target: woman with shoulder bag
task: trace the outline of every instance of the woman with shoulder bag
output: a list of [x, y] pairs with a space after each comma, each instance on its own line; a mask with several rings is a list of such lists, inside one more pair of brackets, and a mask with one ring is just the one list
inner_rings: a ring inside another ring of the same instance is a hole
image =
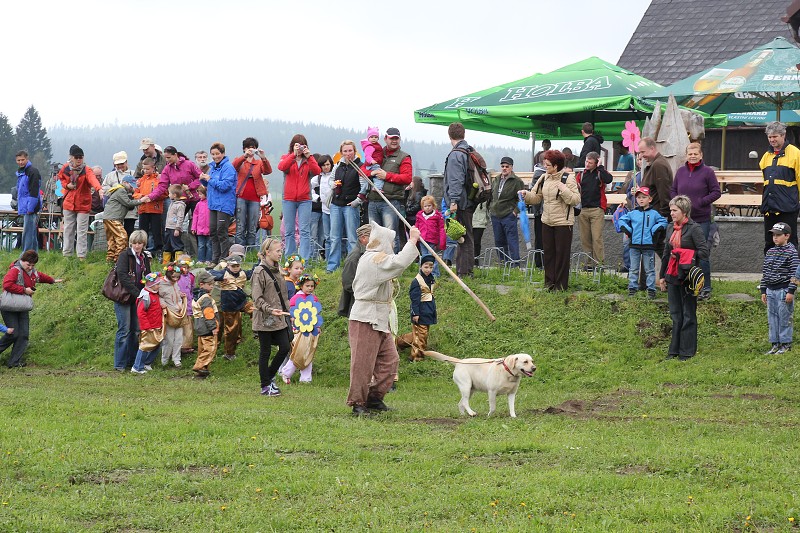
[[151, 272], [151, 258], [150, 253], [144, 250], [148, 240], [148, 234], [142, 230], [136, 230], [129, 236], [129, 247], [124, 250], [118, 258], [115, 267], [119, 283], [130, 296], [127, 303], [114, 302], [114, 308], [118, 326], [115, 339], [114, 350], [114, 370], [123, 371], [133, 366], [138, 349], [139, 339], [139, 325], [136, 308], [136, 300], [144, 286], [144, 277]]
[[[17, 261], [13, 262], [3, 280], [3, 296], [0, 300], [0, 312], [8, 330], [0, 340], [0, 354], [13, 344], [13, 348], [7, 364], [9, 368], [26, 366], [23, 356], [29, 342], [29, 313], [33, 305], [32, 296], [36, 289], [36, 282], [54, 284], [64, 280], [56, 279], [34, 269], [38, 259], [38, 253], [33, 250], [26, 250]], [[12, 300], [28, 300], [32, 301], [22, 301], [22, 307], [18, 307], [16, 302], [12, 305]]]
[[[254, 268], [251, 280], [253, 304], [252, 324], [253, 330], [257, 333], [260, 347], [259, 362], [259, 372], [262, 395], [275, 397], [282, 394], [274, 382], [277, 372], [291, 350], [292, 332], [288, 324], [288, 292], [279, 267], [284, 245], [279, 238], [267, 237], [262, 244], [259, 254], [260, 263]], [[278, 346], [278, 352], [270, 364], [269, 360], [273, 343]]]

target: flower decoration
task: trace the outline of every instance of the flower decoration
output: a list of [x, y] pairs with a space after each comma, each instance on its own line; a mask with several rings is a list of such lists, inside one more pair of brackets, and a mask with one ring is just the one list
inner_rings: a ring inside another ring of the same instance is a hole
[[177, 262], [178, 266], [183, 267], [192, 268], [194, 265], [194, 263], [189, 256], [182, 256]]
[[296, 287], [301, 288], [306, 281], [314, 281], [315, 287], [319, 285], [320, 281], [319, 277], [312, 273], [304, 272], [299, 278]]
[[291, 268], [292, 264], [299, 261], [304, 268], [305, 266], [305, 260], [298, 254], [294, 254], [287, 257], [283, 265], [284, 269], [288, 271]]
[[641, 134], [639, 129], [636, 125], [634, 121], [627, 121], [625, 124], [625, 128], [621, 134], [623, 139], [622, 144], [633, 153], [638, 153], [638, 146]]
[[164, 268], [163, 271], [165, 275], [168, 275], [174, 273], [180, 273], [180, 269], [177, 263], [173, 262], [169, 262]]
[[296, 330], [305, 335], [318, 335], [323, 322], [321, 305], [317, 299], [313, 294], [305, 295], [301, 293], [294, 298], [295, 302], [290, 309], [290, 314], [292, 318], [292, 325]]

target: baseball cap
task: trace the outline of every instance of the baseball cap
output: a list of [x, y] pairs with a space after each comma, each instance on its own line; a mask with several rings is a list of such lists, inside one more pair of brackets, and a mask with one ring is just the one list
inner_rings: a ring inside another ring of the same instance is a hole
[[400, 137], [400, 132], [398, 128], [394, 127], [391, 127], [386, 130], [386, 132], [385, 136], [388, 137]]
[[150, 145], [155, 145], [155, 141], [151, 138], [147, 137], [148, 138], [144, 138], [141, 140], [139, 150], [143, 150], [147, 149]]
[[113, 161], [114, 165], [121, 164], [127, 162], [128, 158], [127, 154], [125, 151], [121, 151], [116, 153], [113, 155]]
[[791, 234], [791, 230], [788, 224], [783, 222], [778, 222], [772, 226], [772, 227], [769, 231], [774, 234]]
[[644, 187], [640, 187], [636, 190], [635, 195], [638, 196], [639, 194], [643, 194], [649, 197], [651, 196], [649, 187], [643, 186]]

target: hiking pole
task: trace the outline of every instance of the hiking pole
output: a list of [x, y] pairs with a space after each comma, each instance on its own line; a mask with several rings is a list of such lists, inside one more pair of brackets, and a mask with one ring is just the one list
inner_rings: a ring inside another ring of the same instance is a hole
[[[493, 323], [496, 319], [488, 308], [482, 301], [445, 262], [420, 235], [420, 241], [441, 266], [482, 309]], [[405, 218], [385, 196], [381, 190], [376, 189], [370, 177], [365, 174], [361, 168], [352, 161], [345, 161], [351, 166], [356, 169], [360, 176], [365, 179], [380, 196], [392, 209], [410, 231], [412, 227]]]

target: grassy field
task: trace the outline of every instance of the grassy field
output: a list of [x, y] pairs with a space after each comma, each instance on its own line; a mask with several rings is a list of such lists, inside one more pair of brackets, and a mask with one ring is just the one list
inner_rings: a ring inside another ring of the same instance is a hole
[[[518, 419], [509, 418], [505, 397], [498, 400], [498, 413], [488, 419], [486, 394], [476, 394], [471, 402], [479, 417], [459, 417], [451, 365], [432, 361], [411, 364], [402, 353], [399, 388], [385, 399], [396, 411], [369, 419], [354, 419], [345, 403], [349, 360], [345, 321], [334, 315], [340, 287], [338, 275], [324, 275], [319, 292], [327, 321], [317, 357], [313, 384], [284, 386], [280, 399], [258, 395], [257, 344], [248, 334], [236, 361], [215, 360], [209, 380], [192, 380], [190, 369], [156, 370], [142, 377], [111, 371], [115, 321], [112, 305], [98, 293], [106, 268], [99, 254], [82, 265], [43, 253], [40, 270], [68, 279], [63, 286], [43, 286], [37, 291], [27, 369], [0, 369], [0, 531], [790, 531], [800, 519], [797, 434], [800, 421], [797, 352], [768, 358], [765, 308], [758, 302], [727, 301], [725, 293], [756, 293], [753, 283], [719, 282], [712, 300], [700, 304], [700, 352], [692, 362], [665, 361], [669, 322], [665, 299], [650, 303], [643, 296], [615, 301], [602, 296], [625, 293], [624, 283], [606, 279], [599, 286], [582, 276], [567, 294], [542, 293], [520, 279], [502, 281], [499, 271], [468, 281], [499, 319], [492, 325], [454, 282], [443, 282], [437, 294], [440, 324], [431, 329], [431, 347], [457, 357], [532, 353], [539, 370], [522, 384], [516, 401]], [[406, 331], [410, 269], [401, 281], [401, 331]], [[13, 256], [2, 253], [0, 263], [8, 264]]]

